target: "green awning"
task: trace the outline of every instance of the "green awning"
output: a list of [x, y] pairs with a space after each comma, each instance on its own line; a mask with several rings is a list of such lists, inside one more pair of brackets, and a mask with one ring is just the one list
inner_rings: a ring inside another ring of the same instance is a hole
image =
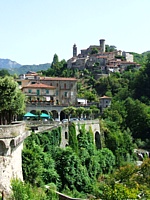
[[28, 112], [23, 116], [26, 117], [35, 117], [37, 116], [29, 112]]
[[43, 113], [39, 116], [42, 118], [46, 118], [50, 119], [50, 115], [46, 114], [47, 113]]

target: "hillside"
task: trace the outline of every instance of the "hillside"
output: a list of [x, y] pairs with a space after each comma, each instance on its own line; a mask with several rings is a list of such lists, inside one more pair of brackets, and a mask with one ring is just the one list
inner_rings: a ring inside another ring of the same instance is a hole
[[16, 68], [17, 69], [21, 67], [21, 64], [18, 63], [14, 61], [12, 61], [9, 59], [0, 59], [0, 69], [5, 69], [10, 70]]
[[28, 72], [26, 71], [32, 71], [36, 72], [42, 70], [46, 70], [51, 67], [51, 64], [49, 63], [45, 63], [47, 64], [32, 65], [22, 65], [21, 67], [17, 68], [9, 69], [8, 71], [11, 75], [15, 74], [15, 73], [19, 75], [20, 74], [24, 74]]
[[0, 70], [3, 69], [9, 70], [8, 71], [11, 75], [16, 74], [24, 74], [28, 71], [34, 71], [36, 72], [42, 70], [48, 70], [46, 69], [50, 68], [51, 64], [49, 63], [42, 64], [36, 65], [22, 65], [18, 63], [15, 61], [13, 61], [9, 59], [1, 59], [0, 57]]
[[147, 52], [143, 52], [142, 54], [139, 54], [135, 52], [130, 52], [134, 57], [134, 62], [138, 63], [142, 65], [145, 63], [147, 55], [148, 53], [149, 55], [150, 51], [145, 51]]

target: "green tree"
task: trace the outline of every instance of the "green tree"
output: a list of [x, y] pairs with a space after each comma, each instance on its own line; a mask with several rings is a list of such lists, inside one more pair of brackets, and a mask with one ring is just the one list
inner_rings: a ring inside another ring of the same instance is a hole
[[77, 191], [82, 192], [80, 191], [89, 192], [90, 182], [86, 168], [82, 166], [80, 161], [76, 153], [74, 153], [72, 149], [69, 147], [68, 147], [64, 149], [58, 149], [60, 150], [55, 153], [57, 153], [56, 158], [56, 168], [62, 181], [62, 188], [63, 190], [66, 186], [67, 187], [72, 190], [75, 188]]
[[23, 114], [25, 111], [25, 97], [24, 95], [18, 87], [17, 83], [13, 80], [13, 78], [7, 76], [1, 79], [0, 80], [0, 97], [1, 95], [0, 102], [0, 124], [8, 124], [13, 120], [16, 115]]
[[24, 180], [28, 182], [33, 185], [40, 186], [44, 184], [42, 177], [43, 171], [43, 162], [42, 164], [43, 157], [44, 157], [42, 148], [36, 144], [35, 145], [35, 140], [34, 142], [33, 140], [31, 149], [24, 148], [23, 151], [23, 164], [22, 162], [23, 168], [23, 174]]
[[9, 72], [5, 69], [1, 69], [3, 70], [0, 70], [0, 75], [1, 77], [10, 76]]
[[144, 68], [141, 69], [137, 75], [135, 79], [134, 84], [132, 89], [134, 90], [134, 96], [135, 100], [136, 98], [143, 102], [147, 104], [149, 104], [150, 94], [150, 54], [148, 54], [147, 57], [146, 63], [144, 67]]
[[91, 55], [96, 54], [99, 52], [97, 48], [92, 48]]
[[16, 200], [30, 200], [28, 199], [33, 200], [47, 200], [47, 196], [44, 190], [45, 189], [34, 187], [33, 187], [28, 183], [24, 183], [19, 180], [15, 179], [13, 179], [11, 184], [12, 188], [12, 195], [11, 199]]
[[54, 67], [59, 61], [58, 55], [56, 54], [54, 54], [54, 55], [51, 67], [54, 68]]
[[86, 118], [91, 118], [92, 113], [92, 109], [88, 108], [86, 108], [83, 113]]
[[90, 106], [91, 111], [92, 109], [92, 114], [93, 118], [97, 118], [98, 117], [100, 113], [100, 109], [96, 107], [98, 106], [94, 105], [91, 105], [93, 106]]
[[70, 106], [65, 108], [64, 107], [63, 111], [65, 114], [66, 116], [67, 114], [68, 120], [69, 122], [69, 120], [72, 114], [73, 116], [76, 112], [76, 108], [72, 106]]
[[111, 173], [114, 169], [116, 163], [115, 162], [115, 157], [111, 150], [108, 149], [108, 148], [104, 148], [102, 149], [97, 151], [97, 158], [99, 165], [99, 170], [98, 172], [99, 176], [102, 172], [102, 174], [106, 174]]
[[150, 125], [149, 120], [150, 118], [149, 107], [142, 103], [138, 100], [134, 100], [130, 98], [128, 98], [124, 103], [124, 104], [126, 108], [127, 114], [125, 119], [126, 125], [126, 126], [130, 128], [131, 131], [134, 138], [139, 138], [143, 139], [150, 138], [150, 134], [149, 129]]
[[106, 121], [107, 125], [107, 129], [108, 128], [105, 132], [105, 141], [106, 147], [110, 149], [112, 151], [116, 158], [116, 165], [119, 166], [123, 165], [124, 163], [133, 161], [134, 159], [134, 152], [133, 154], [134, 147], [131, 135], [131, 132], [128, 130], [121, 131], [117, 125], [116, 123], [110, 121]]
[[76, 135], [76, 128], [74, 123], [69, 124], [69, 128], [68, 126], [69, 130], [69, 142], [68, 140], [69, 145], [74, 151], [75, 152], [78, 154], [78, 143]]
[[83, 107], [80, 107], [76, 108], [76, 113], [79, 118], [81, 118], [85, 110], [85, 108]]

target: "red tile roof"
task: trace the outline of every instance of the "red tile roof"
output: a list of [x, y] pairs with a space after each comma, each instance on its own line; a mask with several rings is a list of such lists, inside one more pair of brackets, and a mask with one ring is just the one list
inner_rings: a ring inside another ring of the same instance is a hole
[[97, 58], [107, 58], [107, 56], [94, 56]]
[[47, 85], [45, 84], [40, 83], [36, 83], [34, 84], [30, 84], [26, 86], [22, 87], [25, 88], [41, 88], [50, 89], [54, 89], [57, 87]]
[[125, 61], [121, 61], [120, 63], [125, 64], [138, 64], [135, 62]]
[[105, 96], [100, 97], [100, 99], [110, 99], [112, 98], [107, 96], [103, 95]]

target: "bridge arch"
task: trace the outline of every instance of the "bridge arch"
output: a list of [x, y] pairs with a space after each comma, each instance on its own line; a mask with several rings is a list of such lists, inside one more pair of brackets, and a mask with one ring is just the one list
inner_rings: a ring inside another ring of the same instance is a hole
[[31, 110], [30, 113], [35, 114], [36, 114], [36, 110]]
[[6, 151], [6, 145], [4, 141], [2, 140], [0, 140], [0, 156], [4, 156], [4, 155]]
[[54, 119], [58, 118], [58, 111], [57, 110], [53, 110], [51, 111], [53, 118]]
[[100, 134], [97, 130], [95, 133], [95, 144], [97, 148], [97, 149], [101, 149], [101, 139]]
[[50, 113], [46, 110], [41, 110], [41, 113], [49, 114]]
[[67, 118], [67, 117], [63, 111], [52, 110], [51, 113], [52, 111], [52, 115], [54, 119], [59, 118], [60, 120], [61, 121], [66, 118]]
[[12, 148], [16, 147], [15, 146], [15, 140], [13, 138], [10, 142], [11, 149]]
[[13, 138], [10, 142], [10, 147], [11, 153], [12, 153], [15, 147], [15, 140]]
[[61, 111], [60, 114], [60, 118], [61, 120], [69, 117], [63, 112], [65, 111]]

